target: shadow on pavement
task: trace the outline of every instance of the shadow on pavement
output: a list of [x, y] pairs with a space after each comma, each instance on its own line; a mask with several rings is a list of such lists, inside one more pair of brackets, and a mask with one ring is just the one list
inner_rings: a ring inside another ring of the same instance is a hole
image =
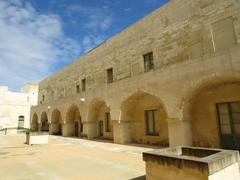
[[142, 176], [141, 176], [134, 178], [128, 180], [146, 180], [146, 176], [144, 175]]

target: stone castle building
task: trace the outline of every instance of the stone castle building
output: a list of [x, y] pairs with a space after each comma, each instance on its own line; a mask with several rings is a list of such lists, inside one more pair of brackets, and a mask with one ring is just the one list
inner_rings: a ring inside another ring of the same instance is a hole
[[21, 87], [21, 92], [13, 92], [8, 90], [8, 87], [4, 86], [0, 86], [0, 129], [11, 128], [15, 129], [20, 128], [30, 128], [30, 109], [32, 105], [37, 105], [38, 91], [38, 85], [36, 84], [30, 84], [30, 83], [25, 85]]
[[156, 144], [162, 146], [192, 145], [206, 147], [240, 149], [240, 0], [171, 0], [166, 4], [121, 32], [54, 74], [39, 83], [39, 101], [37, 106], [31, 108], [31, 121], [33, 130], [48, 131], [52, 134], [60, 134], [64, 136], [83, 136], [89, 138], [102, 138], [111, 139], [116, 143], [125, 143], [132, 142], [137, 143]]

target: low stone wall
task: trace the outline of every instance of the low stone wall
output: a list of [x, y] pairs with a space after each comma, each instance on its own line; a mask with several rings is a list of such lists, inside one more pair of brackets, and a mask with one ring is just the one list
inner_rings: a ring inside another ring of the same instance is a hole
[[148, 152], [143, 153], [143, 158], [146, 163], [146, 174], [147, 180], [161, 179], [168, 180], [229, 180], [233, 180], [240, 179], [239, 166], [239, 152], [235, 151], [216, 149], [201, 148], [189, 147], [178, 147], [176, 148], [169, 148], [160, 150], [156, 150]]
[[26, 142], [28, 145], [41, 144], [48, 144], [49, 134], [44, 132], [27, 132], [26, 135]]
[[17, 128], [13, 127], [11, 128], [5, 128], [0, 130], [0, 134], [2, 135], [6, 134], [4, 135], [11, 134], [15, 134], [24, 133], [30, 130], [26, 128], [19, 128], [15, 127]]

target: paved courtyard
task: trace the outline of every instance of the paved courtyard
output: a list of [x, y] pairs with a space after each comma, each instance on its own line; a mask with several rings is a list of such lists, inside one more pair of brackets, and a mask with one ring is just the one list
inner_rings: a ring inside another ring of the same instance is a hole
[[39, 145], [29, 146], [25, 144], [25, 135], [0, 135], [0, 168], [1, 180], [15, 179], [28, 180], [44, 180], [49, 179], [53, 180], [64, 179], [89, 179], [93, 180], [102, 179], [109, 179], [113, 180], [124, 179], [144, 179], [143, 177], [145, 173], [145, 165], [142, 159], [142, 152], [145, 151], [151, 150], [155, 147], [142, 147], [131, 145], [121, 145], [105, 142], [92, 141], [81, 139], [69, 138], [50, 136], [50, 141], [48, 145]]

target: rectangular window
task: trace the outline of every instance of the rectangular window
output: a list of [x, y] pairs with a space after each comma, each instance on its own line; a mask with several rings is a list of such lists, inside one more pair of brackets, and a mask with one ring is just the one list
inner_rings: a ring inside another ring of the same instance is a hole
[[80, 93], [80, 86], [78, 85], [76, 85], [76, 92], [79, 93]]
[[107, 132], [111, 132], [111, 124], [110, 113], [105, 113], [105, 131]]
[[145, 72], [149, 72], [149, 71], [154, 69], [153, 56], [153, 52], [149, 52], [151, 53], [148, 53], [144, 55], [143, 54], [144, 62], [144, 70]]
[[82, 92], [86, 91], [86, 79], [82, 79]]
[[156, 116], [157, 110], [147, 110], [145, 111], [146, 121], [146, 134], [149, 135], [154, 136], [158, 136], [159, 134], [159, 132], [157, 132], [156, 127]]
[[112, 83], [113, 81], [113, 68], [109, 68], [111, 69], [107, 69], [107, 83]]
[[44, 102], [45, 98], [44, 94], [43, 96], [42, 94], [42, 102]]
[[226, 103], [221, 103], [217, 104], [218, 116], [220, 124], [221, 133], [224, 134], [231, 134], [235, 133], [236, 135], [240, 135], [240, 102], [230, 102]]
[[218, 118], [219, 124], [220, 133], [221, 141], [222, 148], [229, 149], [234, 149], [239, 150], [240, 144], [240, 102], [238, 101], [236, 102], [231, 102], [217, 103], [216, 107], [217, 107]]

